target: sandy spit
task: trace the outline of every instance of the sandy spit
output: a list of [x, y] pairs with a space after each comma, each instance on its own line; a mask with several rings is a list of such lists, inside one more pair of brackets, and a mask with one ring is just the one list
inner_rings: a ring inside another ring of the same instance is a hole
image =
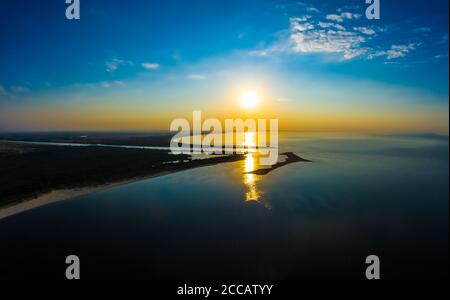
[[50, 204], [59, 202], [77, 197], [99, 192], [119, 186], [143, 180], [166, 175], [173, 172], [167, 171], [143, 177], [131, 179], [93, 187], [88, 187], [68, 189], [55, 190], [45, 194], [40, 195], [35, 198], [16, 203], [0, 208], [0, 220], [26, 211]]

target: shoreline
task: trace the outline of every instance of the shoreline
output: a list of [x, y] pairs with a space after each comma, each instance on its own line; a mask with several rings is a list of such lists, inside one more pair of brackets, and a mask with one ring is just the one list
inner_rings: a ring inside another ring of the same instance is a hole
[[177, 168], [170, 170], [165, 170], [152, 174], [103, 184], [96, 186], [90, 186], [61, 189], [57, 189], [40, 195], [34, 198], [25, 199], [2, 207], [0, 205], [0, 220], [31, 210], [47, 205], [72, 199], [78, 197], [93, 194], [124, 185], [130, 184], [136, 182], [163, 176], [201, 167], [211, 166], [223, 163], [234, 162], [241, 160], [235, 157], [227, 161], [213, 161], [203, 164], [196, 165], [185, 168]]
[[97, 186], [90, 186], [74, 188], [60, 189], [55, 190], [40, 195], [34, 198], [25, 199], [0, 208], [0, 220], [37, 208], [50, 204], [56, 203], [87, 195], [93, 194], [121, 186], [144, 180], [150, 179], [167, 175], [178, 172], [178, 171], [171, 172], [169, 171], [163, 171], [165, 172], [156, 173], [152, 175], [131, 179], [108, 183]]

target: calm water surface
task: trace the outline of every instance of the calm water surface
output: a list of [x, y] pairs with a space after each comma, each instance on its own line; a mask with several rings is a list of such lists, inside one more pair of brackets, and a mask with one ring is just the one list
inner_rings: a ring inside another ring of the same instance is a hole
[[271, 279], [364, 278], [366, 256], [373, 254], [380, 256], [383, 278], [425, 278], [448, 277], [448, 195], [448, 140], [439, 137], [383, 136], [283, 133], [280, 140], [281, 151], [291, 151], [314, 162], [290, 164], [263, 176], [245, 173], [258, 168], [257, 159], [250, 153], [245, 161], [195, 169], [142, 181], [32, 210], [0, 221], [0, 277], [47, 277], [64, 278], [66, 256], [72, 254], [80, 256], [82, 278], [216, 279]]

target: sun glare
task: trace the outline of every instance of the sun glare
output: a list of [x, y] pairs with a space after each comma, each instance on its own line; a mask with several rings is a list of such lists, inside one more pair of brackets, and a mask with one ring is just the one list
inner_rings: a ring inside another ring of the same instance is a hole
[[260, 100], [260, 98], [258, 94], [253, 91], [248, 91], [244, 93], [243, 93], [240, 100], [242, 105], [243, 106], [247, 108], [254, 108], [259, 104]]

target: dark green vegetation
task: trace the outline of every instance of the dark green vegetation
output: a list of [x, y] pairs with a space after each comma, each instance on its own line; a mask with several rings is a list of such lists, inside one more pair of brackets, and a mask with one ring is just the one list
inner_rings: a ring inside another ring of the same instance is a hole
[[0, 134], [0, 140], [21, 141], [46, 142], [65, 143], [97, 144], [119, 145], [138, 146], [163, 146], [167, 147], [172, 139], [173, 133], [166, 132], [154, 133], [156, 132], [148, 133], [130, 133], [122, 132], [124, 133], [108, 132], [91, 132], [87, 133], [83, 132], [42, 132], [40, 133], [12, 133], [10, 134], [6, 133]]
[[243, 158], [242, 156], [221, 156], [200, 160], [190, 160], [189, 155], [170, 155], [167, 151], [101, 147], [75, 147], [30, 145], [0, 142], [0, 206], [32, 198], [52, 190], [92, 186], [96, 186], [119, 181], [154, 175], [166, 172], [173, 172], [201, 166], [239, 160]]

